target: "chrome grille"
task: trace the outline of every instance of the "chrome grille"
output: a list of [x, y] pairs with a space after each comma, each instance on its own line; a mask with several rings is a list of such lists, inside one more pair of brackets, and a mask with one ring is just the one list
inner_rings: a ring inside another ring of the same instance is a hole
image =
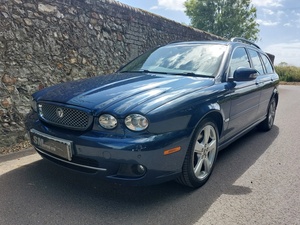
[[77, 109], [45, 103], [38, 103], [38, 108], [40, 117], [46, 122], [63, 127], [70, 129], [79, 130], [85, 130], [91, 125], [92, 121], [92, 116], [87, 112]]

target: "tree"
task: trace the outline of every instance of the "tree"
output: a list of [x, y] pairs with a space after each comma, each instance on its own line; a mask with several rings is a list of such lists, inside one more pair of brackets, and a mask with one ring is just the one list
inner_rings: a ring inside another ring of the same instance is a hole
[[289, 66], [288, 63], [284, 62], [281, 62], [277, 65], [280, 67], [285, 67]]
[[191, 25], [196, 28], [203, 30], [228, 39], [232, 37], [242, 37], [254, 41], [258, 39], [258, 32], [259, 34], [258, 24], [256, 21], [256, 8], [250, 4], [251, 0], [188, 0], [184, 3], [187, 10], [185, 12], [191, 20]]

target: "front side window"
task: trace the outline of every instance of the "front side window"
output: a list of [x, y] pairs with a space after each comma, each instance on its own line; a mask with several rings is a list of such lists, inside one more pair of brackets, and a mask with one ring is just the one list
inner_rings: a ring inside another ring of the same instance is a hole
[[147, 71], [157, 73], [162, 73], [179, 75], [184, 74], [189, 75], [189, 74], [205, 76], [216, 76], [220, 66], [224, 53], [228, 47], [221, 44], [189, 44], [181, 43], [183, 44], [170, 45], [158, 48], [151, 52], [146, 53], [133, 61], [120, 70], [119, 72], [130, 72]]
[[251, 50], [249, 48], [249, 53], [252, 60], [253, 65], [254, 69], [256, 69], [260, 74], [264, 74], [264, 72], [262, 64], [260, 59], [259, 54], [257, 51]]
[[230, 63], [229, 72], [229, 77], [233, 77], [233, 74], [235, 70], [241, 67], [248, 68], [250, 68], [250, 65], [247, 53], [246, 52], [245, 48], [239, 48], [235, 49], [232, 55]]

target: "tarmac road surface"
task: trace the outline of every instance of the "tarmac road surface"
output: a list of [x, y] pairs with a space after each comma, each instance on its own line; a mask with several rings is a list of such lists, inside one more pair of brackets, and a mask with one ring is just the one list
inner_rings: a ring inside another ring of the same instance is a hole
[[206, 185], [199, 189], [193, 190], [173, 182], [147, 187], [127, 187], [101, 181], [94, 178], [63, 169], [56, 165], [41, 159], [32, 149], [0, 157], [0, 225], [12, 224], [16, 225], [55, 224], [106, 224], [145, 224], [162, 225], [177, 224], [183, 225], [218, 224], [223, 225], [246, 224], [273, 225], [290, 224], [300, 224], [300, 86], [280, 86], [280, 87], [280, 99], [274, 126], [270, 132], [265, 133], [254, 130], [231, 145], [219, 154], [214, 172]]

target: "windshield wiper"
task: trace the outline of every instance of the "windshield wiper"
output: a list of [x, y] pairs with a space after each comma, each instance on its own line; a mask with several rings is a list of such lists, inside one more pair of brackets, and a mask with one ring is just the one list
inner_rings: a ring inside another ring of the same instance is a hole
[[211, 78], [215, 78], [214, 76], [206, 75], [196, 74], [192, 72], [181, 73], [165, 72], [158, 71], [142, 70], [134, 70], [132, 71], [121, 71], [118, 73], [145, 73], [162, 74], [178, 75], [185, 76], [191, 76], [198, 77]]
[[119, 73], [141, 73], [143, 71], [133, 71], [128, 70], [124, 71], [119, 71]]
[[197, 74], [192, 72], [189, 72], [185, 73], [174, 73], [174, 75], [178, 75], [189, 76], [199, 77], [210, 78], [216, 78], [214, 76], [208, 75]]
[[118, 73], [149, 73], [164, 74], [169, 74], [165, 72], [155, 71], [143, 70], [139, 70], [137, 71], [121, 71]]
[[150, 73], [163, 74], [169, 74], [166, 72], [156, 71], [142, 70], [142, 72], [146, 73]]

